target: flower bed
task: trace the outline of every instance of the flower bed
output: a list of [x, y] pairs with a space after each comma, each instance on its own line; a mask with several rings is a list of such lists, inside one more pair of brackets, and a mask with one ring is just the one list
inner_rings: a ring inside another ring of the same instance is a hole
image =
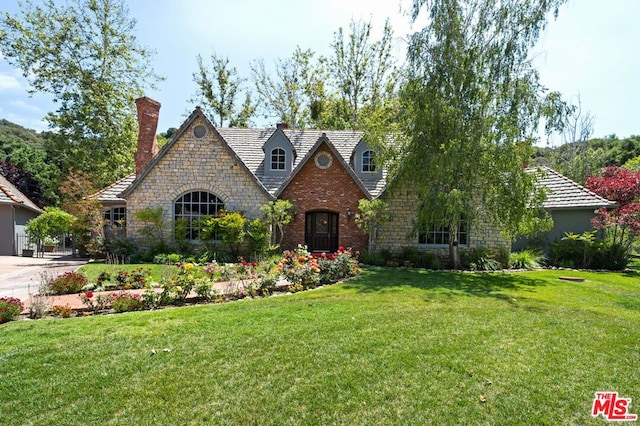
[[[220, 264], [213, 262], [202, 265], [191, 263], [177, 263], [178, 272], [162, 278], [157, 282], [152, 281], [150, 270], [141, 267], [132, 271], [119, 270], [115, 272], [102, 271], [94, 282], [88, 282], [86, 276], [75, 272], [68, 272], [51, 280], [48, 288], [57, 294], [68, 294], [75, 290], [84, 308], [84, 314], [108, 312], [123, 312], [147, 309], [156, 309], [170, 305], [182, 305], [186, 303], [217, 303], [249, 297], [265, 297], [279, 291], [294, 292], [305, 290], [353, 276], [359, 272], [357, 260], [351, 251], [342, 247], [335, 253], [310, 254], [304, 246], [300, 246], [294, 251], [286, 251], [278, 261], [267, 261], [260, 263], [250, 263], [243, 260], [236, 264]], [[56, 305], [55, 309], [49, 309], [50, 314], [64, 318], [71, 316], [67, 306]]]

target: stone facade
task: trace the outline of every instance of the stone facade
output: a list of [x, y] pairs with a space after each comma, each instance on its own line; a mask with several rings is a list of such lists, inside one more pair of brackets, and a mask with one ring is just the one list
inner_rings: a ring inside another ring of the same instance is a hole
[[[224, 143], [218, 137], [215, 131], [200, 118], [196, 118], [168, 150], [153, 163], [143, 178], [127, 196], [127, 235], [134, 238], [140, 237], [140, 230], [145, 225], [135, 218], [135, 212], [148, 208], [162, 207], [167, 236], [172, 236], [173, 214], [173, 203], [179, 196], [192, 191], [206, 191], [214, 194], [224, 202], [225, 211], [242, 211], [250, 218], [261, 217], [260, 207], [270, 201], [270, 197], [258, 184], [248, 171], [241, 166]], [[207, 129], [203, 137], [197, 138], [193, 132], [196, 127]]]
[[[338, 245], [360, 250], [366, 249], [368, 238], [358, 230], [354, 218], [355, 214], [358, 210], [358, 202], [366, 196], [341, 163], [330, 150], [326, 143], [322, 143], [283, 191], [279, 198], [289, 200], [295, 203], [297, 207], [297, 213], [291, 223], [285, 227], [285, 234], [282, 244], [282, 249], [291, 249], [305, 241], [305, 221], [307, 212], [322, 211], [327, 211], [338, 214]], [[313, 157], [320, 152], [328, 153], [333, 157], [329, 167], [325, 168], [318, 167]]]
[[[383, 194], [382, 198], [387, 202], [392, 213], [392, 220], [380, 226], [377, 242], [377, 247], [398, 251], [407, 246], [417, 247], [422, 250], [432, 252], [443, 258], [448, 258], [448, 246], [431, 246], [418, 244], [418, 235], [412, 235], [412, 228], [414, 223], [417, 206], [416, 195], [409, 190], [398, 190], [392, 196], [388, 193]], [[492, 250], [499, 250], [509, 247], [509, 241], [500, 235], [499, 231], [487, 221], [481, 219], [471, 225], [468, 231], [468, 244], [460, 248], [464, 250], [483, 247]]]

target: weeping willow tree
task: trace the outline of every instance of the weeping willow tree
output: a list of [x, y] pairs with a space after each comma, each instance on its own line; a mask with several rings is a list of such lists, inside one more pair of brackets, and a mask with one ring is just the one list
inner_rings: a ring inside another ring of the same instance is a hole
[[409, 186], [417, 191], [418, 205], [414, 233], [423, 232], [434, 227], [447, 230], [451, 267], [460, 268], [458, 232], [462, 222], [471, 225], [481, 218], [488, 220], [511, 238], [548, 227], [548, 221], [540, 213], [545, 194], [534, 185], [535, 175], [524, 171], [542, 122], [549, 132], [561, 126], [567, 107], [557, 92], [551, 92], [541, 85], [530, 54], [550, 16], [555, 16], [564, 0], [521, 1], [517, 0], [414, 0], [411, 14], [414, 22], [423, 14], [427, 14], [428, 25], [411, 36], [408, 52], [408, 77], [401, 94], [402, 105], [407, 113], [401, 138], [396, 142], [390, 169], [391, 191]]

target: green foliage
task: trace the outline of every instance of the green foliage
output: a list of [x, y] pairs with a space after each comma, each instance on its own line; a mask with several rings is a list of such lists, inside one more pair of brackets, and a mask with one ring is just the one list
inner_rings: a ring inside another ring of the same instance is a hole
[[266, 253], [269, 249], [270, 227], [268, 222], [258, 218], [257, 218], [247, 223], [247, 227], [246, 236], [249, 242], [249, 248], [253, 256], [258, 256], [258, 257]]
[[522, 166], [530, 156], [540, 122], [544, 118], [549, 129], [561, 127], [566, 108], [558, 93], [549, 93], [539, 84], [538, 73], [532, 67], [529, 55], [546, 23], [547, 12], [556, 11], [562, 0], [538, 3], [483, 0], [456, 2], [441, 0], [415, 0], [413, 4], [412, 17], [415, 21], [422, 12], [430, 17], [429, 24], [411, 38], [409, 48], [409, 78], [401, 93], [402, 105], [409, 115], [402, 135], [395, 139], [396, 160], [389, 163], [390, 191], [417, 188], [418, 206], [416, 232], [427, 225], [446, 226], [450, 229], [450, 261], [455, 269], [461, 265], [456, 240], [457, 225], [463, 219], [472, 224], [482, 216], [512, 238], [522, 232], [522, 224], [535, 225], [544, 196]]
[[165, 224], [163, 210], [164, 209], [160, 206], [154, 208], [148, 207], [135, 212], [133, 216], [145, 224], [140, 230], [143, 240], [142, 242], [146, 249], [145, 258], [151, 261], [155, 255], [159, 253], [165, 253], [170, 251], [165, 236]]
[[239, 89], [244, 80], [238, 77], [236, 67], [229, 67], [229, 57], [224, 58], [213, 52], [211, 56], [211, 70], [204, 64], [201, 56], [197, 55], [198, 67], [198, 72], [193, 74], [193, 79], [198, 88], [196, 99], [212, 119], [215, 126], [224, 127], [225, 123], [231, 127], [247, 127], [255, 113], [256, 105], [252, 102], [250, 92], [246, 91], [244, 103], [239, 108], [236, 103]]
[[640, 155], [627, 160], [624, 164], [623, 167], [630, 170], [636, 171], [640, 171]]
[[596, 269], [619, 270], [624, 269], [629, 262], [630, 256], [628, 251], [625, 246], [608, 238], [601, 240], [596, 239], [596, 235], [597, 231], [591, 231], [580, 234], [566, 233], [565, 237], [550, 244], [550, 261], [552, 265], [563, 267], [585, 269]]
[[30, 220], [26, 225], [25, 230], [30, 242], [34, 243], [41, 244], [45, 237], [50, 236], [57, 236], [69, 232], [76, 220], [74, 216], [56, 207], [46, 207], [44, 213]]
[[135, 20], [130, 18], [124, 0], [72, 0], [62, 4], [52, 1], [37, 3], [29, 1], [20, 4], [20, 12], [13, 16], [6, 13], [0, 18], [1, 24], [0, 48], [9, 64], [22, 70], [30, 85], [30, 92], [52, 94], [57, 110], [49, 112], [46, 118], [51, 128], [55, 129], [47, 143], [52, 151], [58, 151], [61, 162], [58, 166], [65, 171], [72, 167], [91, 172], [94, 182], [100, 185], [109, 184], [130, 171], [136, 138], [136, 121], [133, 101], [143, 93], [144, 89], [159, 79], [153, 72], [150, 63], [151, 52], [138, 45], [134, 36]]
[[[331, 85], [335, 90], [335, 107], [330, 111], [331, 118], [324, 118], [325, 122], [332, 120], [332, 128], [345, 129], [367, 129], [369, 123], [367, 119], [372, 116], [381, 117], [380, 112], [389, 106], [389, 101], [396, 96], [395, 89], [398, 78], [398, 74], [391, 51], [392, 47], [393, 32], [388, 19], [385, 23], [381, 38], [375, 42], [371, 40], [372, 22], [358, 22], [351, 20], [349, 28], [349, 32], [346, 37], [343, 28], [339, 28], [334, 34], [334, 39], [331, 45], [332, 53], [328, 61]], [[381, 121], [386, 124], [386, 120]]]
[[60, 295], [78, 293], [87, 285], [88, 281], [87, 277], [81, 273], [73, 272], [66, 272], [52, 279], [48, 284], [48, 286], [52, 294]]
[[295, 204], [288, 200], [274, 200], [262, 206], [261, 210], [267, 222], [271, 224], [272, 228], [277, 228], [280, 237], [276, 240], [276, 235], [273, 235], [272, 242], [280, 245], [284, 236], [284, 227], [291, 222], [297, 212], [297, 208]]
[[0, 160], [7, 160], [14, 166], [29, 173], [40, 187], [40, 201], [38, 195], [33, 193], [29, 186], [25, 186], [21, 181], [16, 182], [5, 171], [4, 175], [22, 192], [41, 207], [45, 204], [50, 205], [56, 205], [59, 201], [59, 195], [57, 189], [60, 178], [60, 170], [58, 166], [57, 153], [45, 150], [46, 139], [44, 135], [2, 119], [0, 123]]
[[11, 321], [17, 318], [20, 314], [24, 308], [24, 306], [20, 300], [16, 298], [10, 297], [0, 297], [0, 324]]
[[123, 237], [114, 237], [109, 239], [105, 243], [105, 252], [110, 256], [124, 263], [128, 262], [129, 258], [135, 253], [138, 252], [139, 248], [137, 242], [133, 238]]
[[518, 252], [511, 253], [509, 260], [509, 267], [517, 269], [537, 269], [541, 267], [543, 263], [544, 259], [544, 255], [537, 251], [529, 249], [524, 249]]
[[361, 199], [358, 205], [359, 212], [355, 216], [355, 222], [359, 230], [363, 233], [368, 235], [368, 251], [370, 252], [375, 251], [377, 238], [378, 229], [381, 224], [390, 220], [391, 216], [388, 205], [384, 200], [378, 198], [373, 200]]
[[135, 311], [143, 309], [144, 305], [140, 295], [123, 291], [118, 293], [115, 293], [112, 297], [111, 307], [118, 313], [124, 312]]
[[464, 266], [473, 271], [493, 271], [500, 270], [502, 266], [501, 262], [496, 259], [496, 254], [484, 247], [478, 247], [464, 252], [463, 261], [462, 260]]
[[326, 80], [325, 59], [321, 57], [314, 61], [315, 52], [308, 50], [302, 50], [298, 45], [290, 58], [283, 59], [279, 58], [275, 60], [275, 75], [271, 75], [266, 68], [263, 60], [254, 61], [251, 65], [252, 74], [259, 101], [265, 116], [275, 117], [293, 128], [304, 128], [310, 126], [313, 117], [317, 117], [321, 108], [321, 102], [325, 95], [324, 84]]

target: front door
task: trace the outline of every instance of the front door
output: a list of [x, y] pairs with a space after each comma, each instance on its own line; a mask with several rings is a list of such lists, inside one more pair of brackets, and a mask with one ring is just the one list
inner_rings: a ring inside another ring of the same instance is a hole
[[305, 242], [310, 252], [335, 252], [338, 248], [338, 214], [331, 212], [311, 212], [306, 214], [305, 231]]

